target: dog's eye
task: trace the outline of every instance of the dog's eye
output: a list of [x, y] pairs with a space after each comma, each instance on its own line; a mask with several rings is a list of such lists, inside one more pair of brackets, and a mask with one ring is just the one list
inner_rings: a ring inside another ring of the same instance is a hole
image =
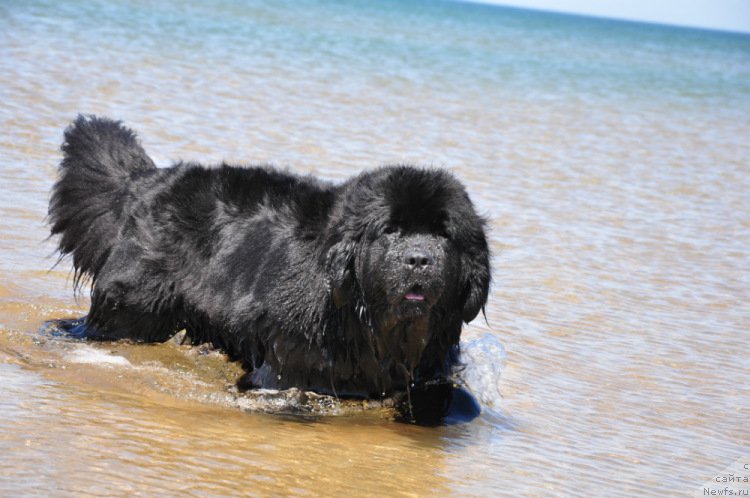
[[434, 236], [446, 239], [450, 239], [450, 237], [447, 231], [443, 225], [439, 224], [440, 225], [434, 225], [430, 228], [429, 232]]
[[384, 232], [386, 234], [391, 234], [398, 233], [399, 231], [398, 227], [397, 227], [393, 225], [389, 225], [385, 227]]

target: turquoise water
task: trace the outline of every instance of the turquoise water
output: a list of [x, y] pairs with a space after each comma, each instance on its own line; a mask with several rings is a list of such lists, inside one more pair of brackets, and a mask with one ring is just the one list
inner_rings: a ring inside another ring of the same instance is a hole
[[[8, 1], [0, 4], [0, 376], [3, 400], [0, 404], [0, 495], [32, 495], [55, 489], [64, 494], [407, 494], [566, 496], [699, 495], [721, 470], [750, 459], [750, 365], [750, 310], [750, 36], [551, 14], [460, 2], [197, 1]], [[64, 127], [80, 112], [107, 115], [134, 127], [159, 166], [175, 160], [267, 162], [336, 180], [384, 163], [409, 162], [454, 170], [489, 221], [495, 271], [486, 322], [477, 320], [465, 329], [466, 379], [484, 405], [483, 415], [472, 424], [425, 430], [355, 413], [306, 423], [245, 412], [204, 357], [173, 346], [80, 346], [41, 341], [34, 334], [43, 320], [83, 312], [88, 303], [74, 301], [67, 262], [56, 267], [44, 220]], [[202, 469], [187, 486], [175, 465]]]

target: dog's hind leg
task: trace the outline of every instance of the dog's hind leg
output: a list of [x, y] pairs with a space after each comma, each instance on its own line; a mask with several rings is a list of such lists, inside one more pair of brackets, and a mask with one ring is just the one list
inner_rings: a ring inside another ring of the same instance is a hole
[[89, 335], [86, 323], [86, 316], [78, 318], [64, 319], [57, 319], [46, 321], [43, 325], [40, 330], [41, 333], [47, 333], [56, 336], [64, 336], [77, 339], [86, 339]]
[[94, 301], [89, 314], [84, 320], [83, 325], [86, 339], [101, 340], [114, 340], [127, 339], [137, 342], [164, 342], [174, 335], [180, 327], [175, 316], [168, 311], [162, 312], [152, 312], [140, 310], [103, 299], [98, 302]]
[[178, 331], [180, 322], [177, 311], [180, 306], [180, 300], [171, 292], [165, 280], [155, 275], [155, 271], [144, 262], [143, 251], [138, 245], [132, 242], [121, 242], [110, 255], [94, 284], [89, 314], [85, 317], [75, 330], [87, 339], [100, 340], [114, 340], [127, 339], [139, 342], [162, 342], [167, 340]]
[[79, 318], [57, 319], [45, 322], [40, 331], [55, 336], [64, 336], [76, 339], [104, 341], [114, 341], [124, 339], [140, 342], [164, 342], [173, 336], [180, 328], [178, 320], [170, 313], [153, 313], [103, 304], [96, 306], [92, 303], [90, 314]]

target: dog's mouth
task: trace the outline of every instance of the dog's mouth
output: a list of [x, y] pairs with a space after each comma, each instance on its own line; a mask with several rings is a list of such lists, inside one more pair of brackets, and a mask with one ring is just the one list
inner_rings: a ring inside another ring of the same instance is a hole
[[432, 304], [434, 291], [432, 293], [427, 289], [426, 289], [420, 284], [414, 284], [406, 290], [403, 295], [403, 301], [407, 303], [419, 304], [423, 304], [427, 305]]
[[414, 318], [424, 316], [428, 313], [435, 301], [435, 292], [431, 292], [420, 285], [414, 285], [401, 292], [400, 296], [394, 304], [396, 305], [397, 313], [400, 318]]
[[425, 300], [425, 297], [423, 293], [419, 291], [409, 291], [404, 295], [404, 299], [407, 301], [417, 302], [421, 302]]

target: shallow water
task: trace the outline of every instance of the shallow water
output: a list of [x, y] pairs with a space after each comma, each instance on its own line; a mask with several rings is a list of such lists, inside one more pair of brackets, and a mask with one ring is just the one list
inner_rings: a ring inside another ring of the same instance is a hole
[[[411, 1], [378, 3], [322, 1], [250, 2], [71, 2], [4, 2], [0, 12], [0, 320], [0, 495], [229, 495], [246, 494], [479, 495], [692, 495], [733, 463], [750, 461], [750, 334], [750, 37], [562, 16], [467, 4]], [[495, 276], [485, 322], [477, 320], [465, 330], [466, 382], [483, 404], [483, 414], [473, 422], [430, 429], [392, 422], [387, 408], [320, 405], [320, 412], [290, 414], [295, 398], [242, 398], [230, 387], [238, 372], [217, 353], [168, 343], [161, 345], [83, 344], [38, 333], [44, 320], [85, 314], [87, 298], [74, 299], [69, 261], [57, 262], [44, 220], [64, 127], [80, 112], [108, 115], [134, 127], [159, 166], [174, 160], [268, 162], [337, 180], [386, 162], [410, 162], [448, 168], [465, 182], [478, 208], [490, 221]]]

